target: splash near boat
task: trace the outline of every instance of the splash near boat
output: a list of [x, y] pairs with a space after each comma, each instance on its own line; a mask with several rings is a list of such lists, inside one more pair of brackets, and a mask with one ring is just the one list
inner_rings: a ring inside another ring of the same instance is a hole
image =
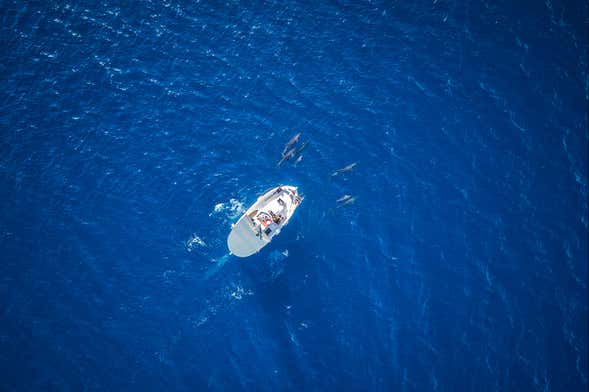
[[256, 202], [244, 213], [236, 223], [232, 225], [232, 229], [228, 237], [227, 242], [230, 253], [238, 257], [248, 257], [258, 252], [271, 241], [274, 236], [280, 233], [281, 229], [286, 226], [298, 206], [299, 206], [303, 199], [298, 193], [296, 187], [292, 186], [285, 186], [281, 185], [270, 190], [258, 198]]

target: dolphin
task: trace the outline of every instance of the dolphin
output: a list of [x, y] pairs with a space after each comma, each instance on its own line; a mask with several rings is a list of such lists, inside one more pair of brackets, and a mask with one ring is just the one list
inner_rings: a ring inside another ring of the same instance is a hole
[[285, 161], [290, 159], [295, 156], [295, 154], [297, 150], [295, 147], [293, 147], [285, 153], [282, 154], [282, 156], [281, 160], [277, 163], [277, 166], [279, 166]]
[[343, 195], [345, 196], [340, 199], [344, 199], [336, 206], [336, 208], [340, 208], [347, 205], [355, 202], [356, 198], [349, 195]]
[[296, 160], [293, 165], [296, 167], [298, 164], [299, 163], [302, 161], [303, 156], [301, 153], [301, 156], [300, 154]]
[[283, 157], [292, 146], [297, 143], [300, 137], [301, 133], [298, 133], [292, 137], [286, 144], [283, 150], [282, 155]]
[[282, 154], [282, 158], [281, 159], [277, 164], [277, 166], [279, 166], [284, 162], [291, 159], [296, 157], [298, 161], [294, 163], [300, 162], [298, 158], [302, 157], [302, 152], [307, 146], [309, 142], [307, 141], [303, 143], [298, 147], [291, 147], [287, 152]]
[[357, 162], [352, 163], [342, 168], [337, 170], [331, 174], [332, 177], [343, 173], [346, 172], [353, 170], [354, 168], [357, 164]]
[[343, 202], [351, 198], [351, 197], [352, 196], [347, 194], [343, 196], [336, 200], [337, 203]]

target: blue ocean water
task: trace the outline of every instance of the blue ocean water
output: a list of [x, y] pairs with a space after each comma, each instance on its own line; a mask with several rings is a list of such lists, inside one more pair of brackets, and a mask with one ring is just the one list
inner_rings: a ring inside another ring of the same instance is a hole
[[[233, 390], [586, 391], [588, 380], [588, 122], [588, 7], [586, 2], [376, 1], [334, 2], [147, 1], [125, 4], [118, 2], [2, 2], [0, 79], [0, 390]], [[261, 253], [243, 260], [227, 254], [226, 240], [232, 222], [265, 190], [280, 183], [296, 185], [306, 198], [289, 224]], [[298, 131], [309, 144], [300, 163], [275, 167], [285, 142]], [[336, 200], [348, 193], [356, 202], [336, 209]], [[355, 170], [332, 177], [330, 173], [355, 161]]]

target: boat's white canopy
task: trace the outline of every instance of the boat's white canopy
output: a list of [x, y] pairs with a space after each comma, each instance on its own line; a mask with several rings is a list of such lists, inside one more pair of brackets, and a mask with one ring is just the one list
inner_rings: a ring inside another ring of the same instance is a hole
[[228, 248], [233, 255], [240, 257], [247, 257], [257, 252], [267, 244], [262, 235], [256, 232], [254, 228], [250, 222], [248, 222], [249, 217], [245, 214], [234, 226], [227, 240]]

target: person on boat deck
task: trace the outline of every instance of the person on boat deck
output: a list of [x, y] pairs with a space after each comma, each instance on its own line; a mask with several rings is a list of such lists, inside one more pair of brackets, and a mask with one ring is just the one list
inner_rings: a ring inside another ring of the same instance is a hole
[[277, 224], [279, 224], [281, 220], [279, 216], [272, 212], [269, 213], [271, 214], [273, 221]]

